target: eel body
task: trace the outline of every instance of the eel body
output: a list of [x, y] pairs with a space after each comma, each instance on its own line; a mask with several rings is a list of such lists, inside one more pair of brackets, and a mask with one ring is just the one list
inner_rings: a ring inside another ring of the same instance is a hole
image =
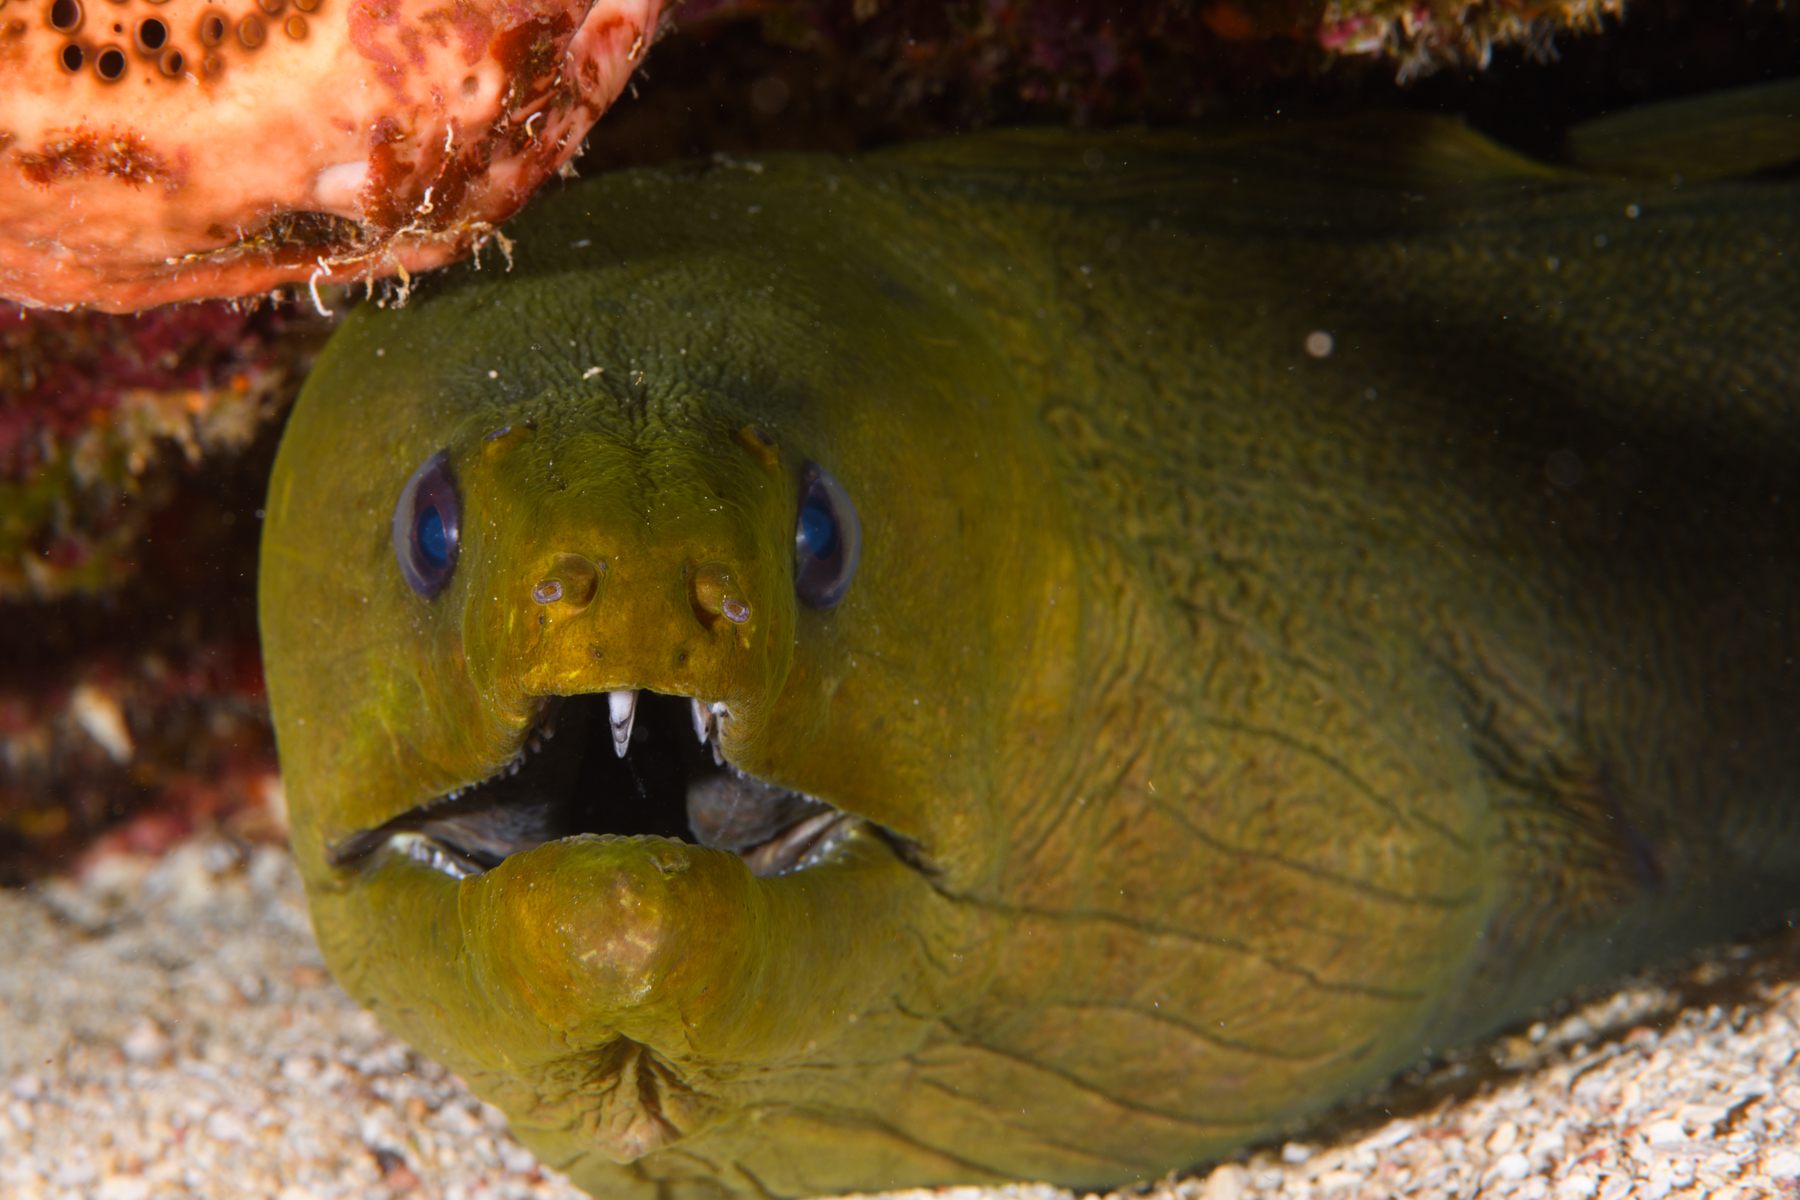
[[1024, 1178], [1090, 1188], [1154, 1176], [1270, 1135], [1431, 1051], [1478, 1036], [1577, 985], [1776, 916], [1800, 900], [1800, 187], [1791, 173], [1545, 166], [1441, 120], [1370, 116], [1322, 126], [1212, 134], [997, 133], [846, 160], [799, 156], [602, 178], [544, 199], [512, 230], [514, 265], [457, 268], [424, 283], [403, 309], [364, 306], [333, 339], [291, 417], [269, 492], [260, 589], [268, 679], [298, 852], [326, 959], [351, 994], [502, 1109], [539, 1156], [600, 1196], [763, 1197]]

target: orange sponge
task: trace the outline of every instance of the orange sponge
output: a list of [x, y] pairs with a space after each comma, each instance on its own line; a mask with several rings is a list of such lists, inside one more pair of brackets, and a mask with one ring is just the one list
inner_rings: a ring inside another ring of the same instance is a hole
[[129, 311], [171, 301], [258, 293], [282, 284], [365, 279], [432, 268], [477, 248], [577, 151], [583, 135], [624, 86], [656, 31], [663, 0], [0, 0], [0, 295], [29, 305]]

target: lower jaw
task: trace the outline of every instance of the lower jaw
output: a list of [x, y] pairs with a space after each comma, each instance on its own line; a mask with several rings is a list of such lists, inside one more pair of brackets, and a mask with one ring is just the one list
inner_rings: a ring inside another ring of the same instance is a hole
[[[881, 1058], [887, 1048], [831, 1049], [876, 1033], [856, 1015], [891, 1009], [897, 998], [924, 1017], [933, 1006], [920, 996], [931, 970], [909, 930], [940, 923], [945, 902], [864, 822], [848, 820], [830, 860], [777, 877], [755, 877], [745, 856], [650, 836], [568, 836], [513, 854], [491, 869], [458, 879], [405, 853], [374, 853], [344, 888], [315, 891], [314, 914], [326, 960], [349, 992], [394, 1032], [468, 1079], [484, 1097], [530, 1127], [583, 1129], [592, 1150], [624, 1163], [711, 1125], [726, 1112], [726, 1100], [706, 1093], [707, 1079], [740, 1078], [782, 1062]], [[656, 1111], [650, 1126], [638, 1119], [645, 1103]], [[632, 1080], [606, 1075], [629, 1066]]]

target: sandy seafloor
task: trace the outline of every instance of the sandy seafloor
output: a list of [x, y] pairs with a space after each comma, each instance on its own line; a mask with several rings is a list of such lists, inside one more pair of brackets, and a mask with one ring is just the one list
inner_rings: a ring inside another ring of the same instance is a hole
[[[0, 894], [0, 1198], [79, 1197], [106, 1200], [194, 1197], [247, 1200], [570, 1198], [582, 1195], [508, 1137], [502, 1115], [473, 1098], [457, 1078], [384, 1033], [329, 980], [311, 936], [297, 874], [284, 850], [197, 839], [158, 859], [104, 858], [82, 877]], [[1168, 1178], [1144, 1192], [1161, 1200], [1229, 1200], [1256, 1197], [1635, 1197], [1800, 1198], [1800, 936], [1785, 933], [1645, 977], [1392, 1089], [1319, 1129], [1212, 1169]], [[1069, 1200], [1058, 1188], [1027, 1186], [915, 1193], [950, 1200]]]

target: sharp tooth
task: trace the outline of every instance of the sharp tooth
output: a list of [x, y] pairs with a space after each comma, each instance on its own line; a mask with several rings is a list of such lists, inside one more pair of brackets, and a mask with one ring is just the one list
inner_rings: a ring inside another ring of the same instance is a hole
[[707, 724], [713, 736], [712, 753], [716, 765], [724, 766], [725, 762], [720, 743], [722, 721], [730, 719], [730, 714], [725, 704], [721, 702], [714, 702], [707, 706]]
[[616, 754], [620, 757], [625, 757], [631, 737], [638, 694], [635, 689], [620, 689], [609, 692], [608, 697], [611, 732]]
[[695, 734], [702, 745], [708, 741], [711, 719], [705, 708], [698, 699], [691, 699], [691, 713]]

